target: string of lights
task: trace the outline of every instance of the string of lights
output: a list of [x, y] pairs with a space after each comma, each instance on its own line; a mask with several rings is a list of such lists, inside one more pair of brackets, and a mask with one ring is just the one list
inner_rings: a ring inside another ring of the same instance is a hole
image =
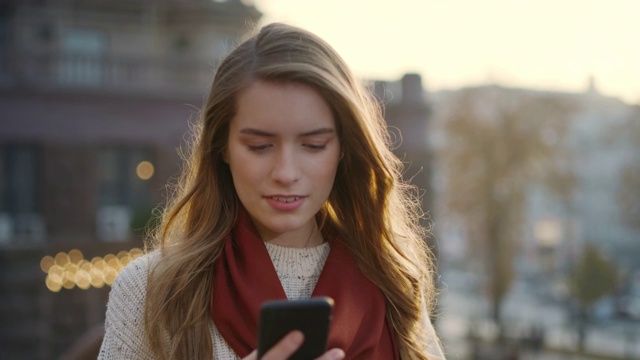
[[123, 250], [116, 254], [108, 254], [103, 257], [96, 256], [90, 260], [85, 259], [81, 251], [77, 249], [73, 249], [67, 253], [63, 252], [59, 252], [53, 257], [48, 255], [42, 258], [40, 262], [40, 266], [44, 273], [46, 273], [45, 283], [48, 289], [53, 292], [58, 292], [64, 289], [72, 289], [76, 287], [80, 289], [86, 290], [90, 288], [101, 288], [105, 286], [112, 286], [119, 272], [130, 262], [143, 255], [143, 251], [138, 248], [134, 248], [128, 251]]

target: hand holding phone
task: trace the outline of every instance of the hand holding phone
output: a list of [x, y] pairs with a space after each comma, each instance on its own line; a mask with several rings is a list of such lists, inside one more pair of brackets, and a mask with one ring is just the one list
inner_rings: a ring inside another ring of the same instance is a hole
[[286, 335], [295, 330], [301, 331], [305, 337], [302, 346], [288, 359], [299, 360], [314, 359], [324, 354], [326, 350], [330, 323], [333, 306], [333, 299], [326, 297], [317, 297], [305, 300], [279, 300], [266, 302], [261, 308], [258, 335], [258, 355], [259, 359], [272, 347]]

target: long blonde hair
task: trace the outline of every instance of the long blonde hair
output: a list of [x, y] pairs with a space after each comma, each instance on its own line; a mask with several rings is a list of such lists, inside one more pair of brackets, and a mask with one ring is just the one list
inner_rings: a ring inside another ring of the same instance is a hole
[[340, 56], [323, 40], [305, 30], [282, 24], [269, 24], [245, 40], [222, 61], [215, 75], [180, 179], [151, 246], [161, 250], [162, 257], [149, 278], [145, 308], [144, 326], [151, 346], [158, 358], [182, 358], [199, 359], [210, 358], [213, 351], [209, 330], [211, 318], [209, 313], [215, 260], [220, 256], [224, 239], [234, 224], [239, 205], [228, 166], [223, 160], [229, 125], [235, 111], [235, 96], [254, 80], [303, 83], [316, 89], [333, 110], [344, 156], [339, 165], [332, 192], [317, 216], [322, 232], [338, 236], [352, 252], [362, 272], [381, 289], [387, 300], [387, 316], [396, 332], [402, 359], [426, 359], [424, 344], [426, 340], [421, 320], [423, 305], [431, 306], [434, 296], [431, 255], [424, 242], [425, 232], [419, 225], [421, 213], [414, 189], [401, 181], [402, 163], [390, 152], [388, 135], [379, 104], [355, 78]]

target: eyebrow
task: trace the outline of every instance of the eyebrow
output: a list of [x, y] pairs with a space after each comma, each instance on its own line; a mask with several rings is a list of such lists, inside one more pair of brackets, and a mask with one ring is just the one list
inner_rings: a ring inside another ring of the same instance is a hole
[[[277, 134], [254, 128], [242, 128], [239, 132], [243, 134], [254, 135], [268, 137], [275, 137]], [[318, 135], [329, 134], [335, 133], [335, 129], [331, 128], [321, 128], [300, 134], [302, 137]]]

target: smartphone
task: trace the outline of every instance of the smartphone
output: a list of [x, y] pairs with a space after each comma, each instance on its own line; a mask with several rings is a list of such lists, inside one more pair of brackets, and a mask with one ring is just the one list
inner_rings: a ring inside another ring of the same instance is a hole
[[263, 355], [292, 330], [300, 330], [304, 335], [304, 341], [301, 347], [288, 359], [301, 360], [309, 360], [320, 356], [326, 351], [329, 328], [331, 320], [334, 301], [329, 297], [315, 297], [304, 300], [277, 300], [265, 302], [262, 306], [260, 312], [258, 335], [258, 359], [261, 359]]

